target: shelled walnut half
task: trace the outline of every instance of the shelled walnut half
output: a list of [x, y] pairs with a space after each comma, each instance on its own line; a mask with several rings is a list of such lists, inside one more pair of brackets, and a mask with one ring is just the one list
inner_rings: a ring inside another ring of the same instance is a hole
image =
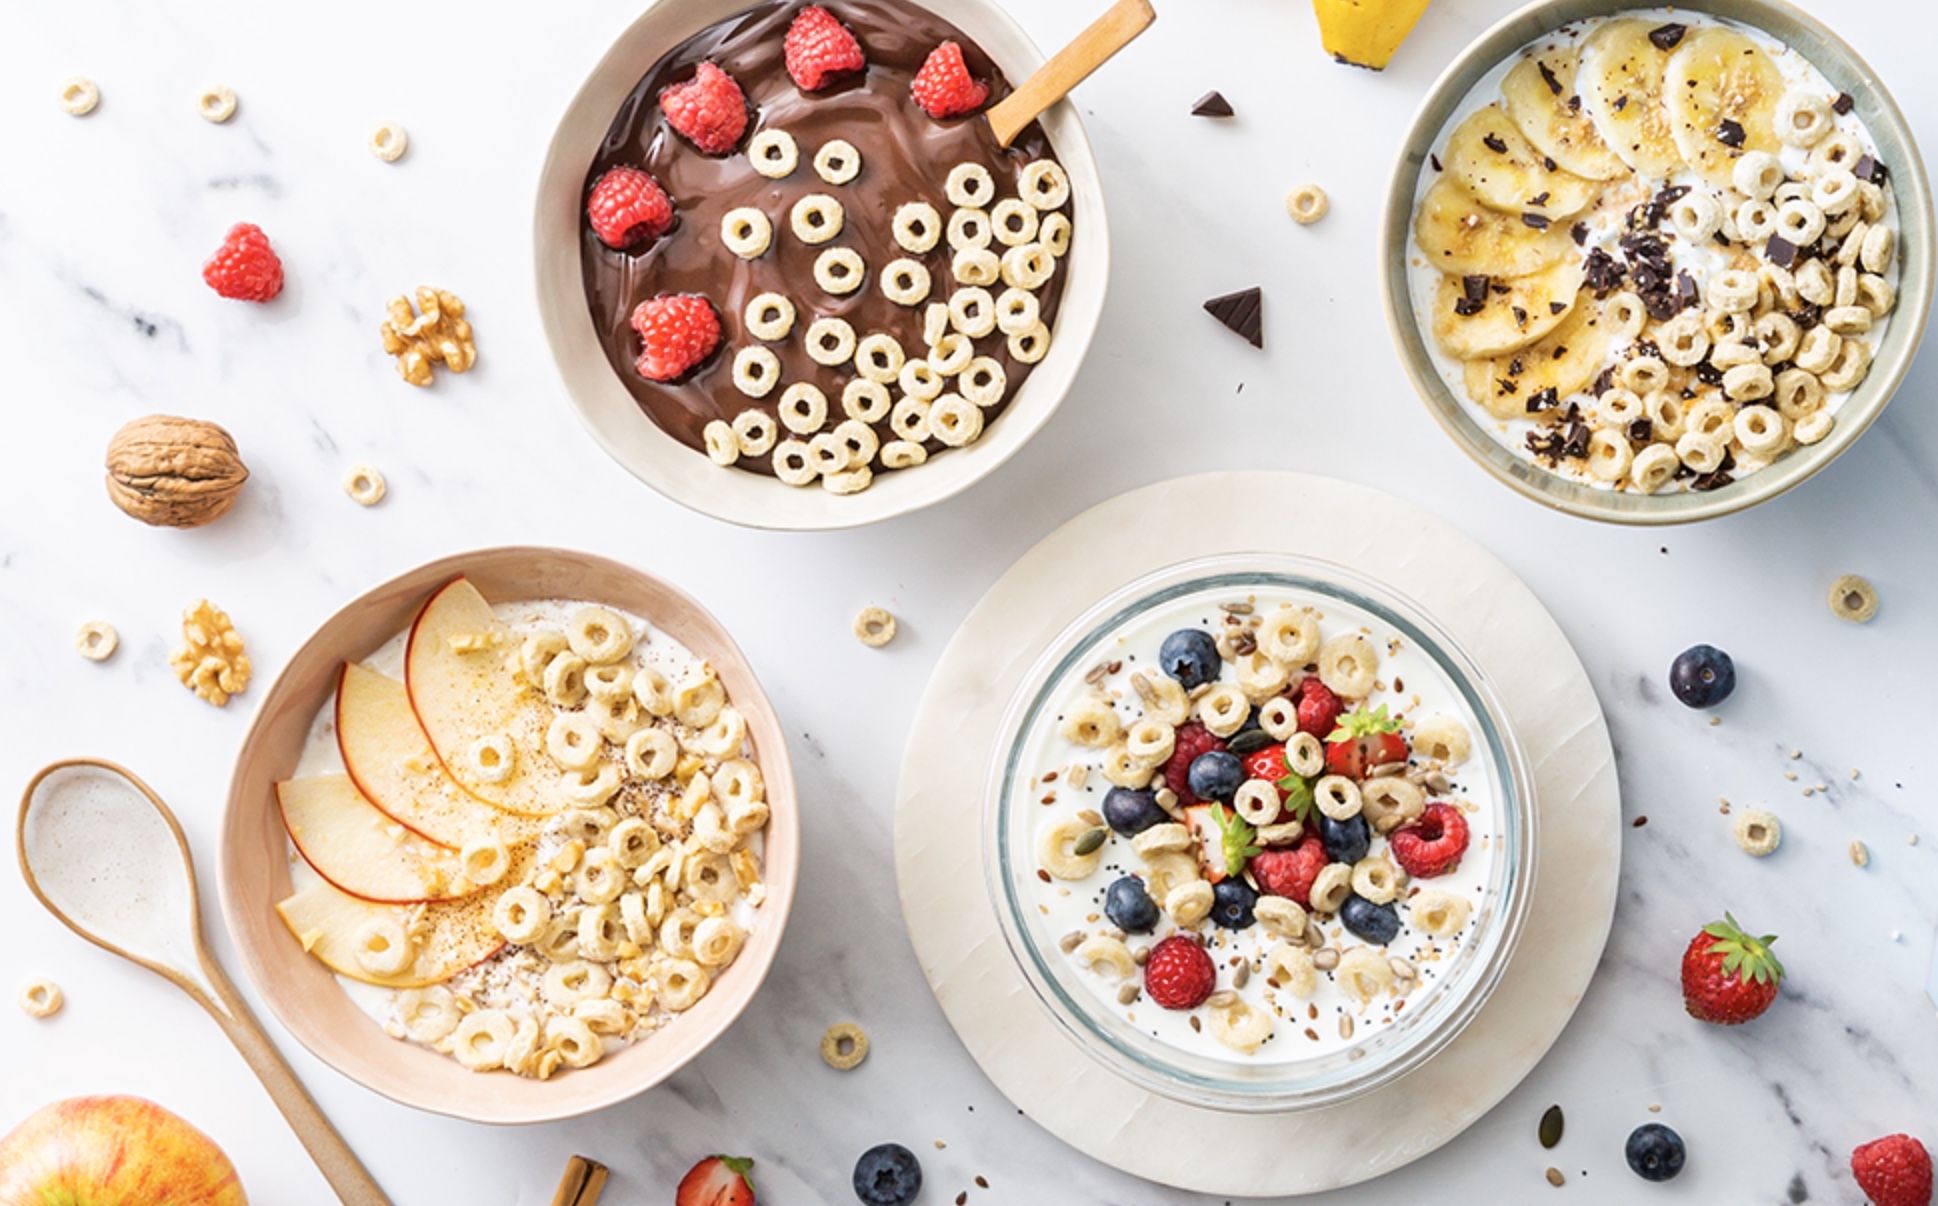
[[244, 642], [226, 613], [203, 599], [185, 611], [182, 623], [183, 645], [171, 656], [170, 665], [181, 682], [199, 697], [217, 707], [224, 707], [230, 698], [246, 690], [252, 674], [252, 665], [245, 651]]
[[202, 526], [228, 511], [249, 475], [233, 438], [220, 426], [204, 421], [164, 415], [152, 415], [132, 421], [115, 433], [106, 449], [106, 485], [111, 500], [125, 513], [150, 525], [184, 528]]
[[464, 317], [465, 304], [453, 293], [426, 286], [417, 289], [415, 311], [410, 298], [401, 295], [388, 302], [387, 317], [380, 330], [385, 351], [395, 357], [400, 375], [410, 384], [427, 387], [433, 380], [433, 364], [440, 363], [455, 373], [464, 373], [476, 363], [477, 353], [472, 327]]

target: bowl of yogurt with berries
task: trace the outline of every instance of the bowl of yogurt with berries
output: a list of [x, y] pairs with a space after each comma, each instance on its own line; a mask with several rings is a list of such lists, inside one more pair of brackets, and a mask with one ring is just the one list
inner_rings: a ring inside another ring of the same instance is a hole
[[987, 873], [1007, 944], [1043, 1005], [1086, 1052], [1145, 1089], [1210, 1108], [1255, 1112], [1297, 1110], [1354, 1098], [1405, 1073], [1451, 1042], [1484, 1004], [1512, 955], [1526, 909], [1536, 847], [1529, 772], [1485, 676], [1417, 605], [1344, 566], [1282, 554], [1238, 554], [1183, 562], [1130, 583], [1080, 615], [1038, 658], [1006, 712], [986, 792]]
[[1388, 202], [1387, 313], [1416, 383], [1442, 425], [1491, 473], [1542, 502], [1588, 517], [1635, 523], [1681, 522], [1736, 511], [1801, 482], [1851, 445], [1887, 403], [1915, 354], [1930, 306], [1934, 260], [1928, 183], [1907, 124], [1869, 68], [1832, 32], [1795, 8], [1752, 0], [1715, 0], [1668, 9], [1597, 0], [1546, 0], [1509, 17], [1462, 55], [1435, 86], [1410, 133]]

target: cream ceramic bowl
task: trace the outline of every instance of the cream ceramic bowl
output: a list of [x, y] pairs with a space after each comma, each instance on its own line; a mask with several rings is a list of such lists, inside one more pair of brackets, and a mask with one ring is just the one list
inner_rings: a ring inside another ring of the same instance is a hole
[[[798, 877], [800, 824], [784, 730], [744, 656], [720, 624], [693, 599], [648, 574], [590, 554], [543, 548], [497, 548], [443, 558], [382, 584], [347, 604], [305, 642], [267, 691], [236, 760], [221, 836], [219, 878], [222, 913], [248, 980], [282, 1025], [317, 1058], [358, 1083], [408, 1106], [485, 1123], [520, 1124], [568, 1118], [635, 1096], [667, 1079], [722, 1035], [751, 1001], [772, 965], [784, 930]], [[356, 1006], [326, 966], [304, 953], [273, 907], [291, 891], [287, 846], [272, 784], [293, 772], [315, 714], [334, 691], [340, 662], [360, 659], [407, 626], [429, 593], [462, 573], [490, 600], [565, 598], [597, 602], [650, 619], [712, 664], [747, 723], [772, 810], [763, 853], [767, 898], [743, 950], [700, 1003], [649, 1037], [591, 1066], [538, 1081], [506, 1073], [472, 1073], [444, 1055], [390, 1037]]]
[[[860, 494], [839, 497], [821, 489], [789, 487], [761, 474], [722, 468], [662, 431], [641, 409], [610, 368], [590, 317], [582, 283], [579, 243], [585, 176], [616, 111], [654, 61], [686, 37], [749, 6], [750, 0], [658, 0], [625, 31], [580, 87], [558, 126], [539, 178], [534, 223], [535, 271], [540, 314], [555, 359], [580, 420], [610, 455], [649, 486], [693, 510], [745, 526], [785, 530], [830, 530], [873, 523], [938, 503], [966, 489], [1014, 455], [1045, 423], [1071, 388], [1098, 324], [1106, 291], [1110, 247], [1097, 165], [1075, 105], [1062, 101], [1044, 114], [1040, 122], [1071, 180], [1074, 236], [1050, 349], [982, 439], [912, 469], [884, 474]], [[994, 0], [917, 0], [925, 8], [957, 25], [989, 54], [1013, 83], [1022, 81], [1043, 62], [1038, 48]]]
[[1485, 430], [1437, 372], [1411, 305], [1407, 274], [1415, 196], [1427, 156], [1450, 116], [1482, 76], [1525, 45], [1570, 22], [1649, 6], [1623, 0], [1537, 0], [1499, 22], [1468, 47], [1435, 82], [1407, 133], [1386, 201], [1382, 284], [1388, 322], [1408, 373], [1433, 416], [1463, 451], [1499, 480], [1540, 503], [1579, 516], [1622, 524], [1655, 525], [1705, 520], [1739, 511], [1796, 487], [1846, 451], [1876, 419], [1904, 379], [1928, 322], [1938, 258], [1929, 181], [1908, 122], [1866, 61], [1822, 22], [1783, 0], [1688, 0], [1677, 7], [1757, 28], [1800, 51], [1837, 87], [1851, 94], [1891, 173], [1899, 222], [1900, 274], [1897, 305], [1867, 377], [1844, 403], [1830, 435], [1817, 445], [1797, 448], [1771, 465], [1714, 491], [1648, 495], [1602, 490], [1546, 470], [1505, 447]]

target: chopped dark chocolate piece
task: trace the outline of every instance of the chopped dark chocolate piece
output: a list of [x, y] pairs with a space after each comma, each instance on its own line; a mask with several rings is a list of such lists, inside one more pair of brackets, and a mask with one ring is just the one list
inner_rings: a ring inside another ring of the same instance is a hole
[[1429, 160], [1433, 170], [1437, 173], [1444, 172], [1443, 164], [1436, 154], [1430, 153]]
[[1679, 23], [1668, 23], [1651, 30], [1648, 35], [1649, 40], [1657, 49], [1665, 51], [1671, 50], [1681, 42], [1687, 31], [1687, 25]]
[[1854, 97], [1847, 92], [1840, 92], [1830, 106], [1837, 115], [1848, 115], [1854, 107]]
[[1504, 140], [1497, 135], [1491, 133], [1483, 137], [1483, 145], [1498, 154], [1505, 154], [1508, 148]]
[[1547, 216], [1529, 212], [1522, 212], [1521, 219], [1524, 224], [1537, 230], [1545, 230], [1550, 226], [1551, 222]]
[[1597, 376], [1591, 386], [1590, 392], [1594, 397], [1599, 397], [1613, 387], [1614, 382], [1615, 368], [1611, 365], [1603, 369]]
[[1790, 315], [1800, 328], [1806, 331], [1821, 324], [1823, 313], [1823, 308], [1811, 302], [1800, 300], [1797, 309], [1790, 312]]
[[1797, 262], [1799, 247], [1778, 234], [1772, 234], [1767, 241], [1765, 249], [1765, 258], [1771, 263], [1786, 269], [1790, 268]]
[[1853, 174], [1857, 179], [1882, 186], [1888, 178], [1888, 168], [1869, 154], [1864, 154], [1852, 168]]
[[1734, 479], [1728, 471], [1719, 468], [1713, 472], [1696, 477], [1691, 483], [1691, 488], [1697, 491], [1708, 492], [1730, 484]]
[[1638, 418], [1630, 422], [1627, 428], [1627, 435], [1630, 441], [1639, 444], [1644, 444], [1651, 441], [1654, 433], [1652, 421], [1646, 418]]
[[1471, 317], [1481, 312], [1484, 308], [1484, 302], [1462, 297], [1455, 300], [1453, 309], [1456, 315], [1463, 317]]
[[1555, 74], [1544, 61], [1537, 59], [1537, 69], [1545, 84], [1554, 95], [1559, 95], [1562, 91], [1562, 85]]
[[1571, 112], [1580, 112], [1582, 105], [1582, 97], [1578, 94], [1572, 94], [1567, 99], [1566, 104]]
[[1524, 370], [1524, 365], [1522, 359], [1517, 356], [1510, 360], [1508, 371], [1510, 376], [1518, 377]]
[[1697, 303], [1699, 299], [1699, 289], [1691, 274], [1686, 271], [1678, 271], [1676, 279], [1676, 290], [1675, 297], [1679, 308], [1686, 308]]
[[1734, 148], [1741, 148], [1746, 140], [1746, 131], [1740, 122], [1725, 118], [1718, 125], [1715, 136], [1718, 141], [1727, 146]]
[[1548, 305], [1551, 315], [1560, 315], [1568, 309], [1568, 304], [1557, 301], [1551, 301]]
[[1527, 311], [1522, 307], [1517, 305], [1510, 308], [1515, 318], [1517, 327], [1525, 327], [1527, 320]]
[[1628, 103], [1628, 97], [1624, 94], [1616, 99], [1614, 103], [1614, 107], [1617, 112], [1624, 111]]
[[1715, 386], [1722, 385], [1724, 372], [1705, 359], [1694, 366], [1694, 373], [1697, 379], [1704, 384]]
[[1599, 247], [1590, 250], [1584, 262], [1584, 283], [1601, 297], [1621, 286], [1626, 272], [1625, 265]]
[[1262, 290], [1256, 286], [1207, 300], [1202, 307], [1221, 323], [1244, 338], [1256, 348], [1262, 348]]
[[1477, 304], [1484, 303], [1490, 283], [1490, 278], [1483, 274], [1471, 274], [1462, 277], [1462, 284], [1463, 294], [1466, 299]]
[[1557, 171], [1559, 166], [1553, 158], [1544, 155], [1543, 160], [1544, 169], [1551, 172]]
[[1536, 194], [1529, 198], [1529, 204], [1538, 207], [1545, 206], [1551, 197], [1551, 192], [1543, 190], [1543, 192]]
[[1501, 393], [1508, 395], [1517, 394], [1519, 387], [1519, 383], [1509, 378], [1499, 378], [1496, 383]]
[[1589, 233], [1586, 223], [1576, 222], [1571, 226], [1570, 233], [1571, 237], [1577, 246], [1584, 246]]
[[1587, 426], [1577, 418], [1568, 423], [1565, 443], [1562, 448], [1562, 455], [1572, 459], [1578, 459], [1587, 456], [1592, 433]]
[[1219, 118], [1230, 117], [1235, 114], [1229, 102], [1219, 91], [1213, 90], [1198, 99], [1191, 108], [1191, 114], [1195, 116]]
[[1553, 387], [1548, 387], [1531, 394], [1526, 401], [1526, 413], [1531, 414], [1538, 414], [1552, 409], [1559, 405], [1558, 391]]

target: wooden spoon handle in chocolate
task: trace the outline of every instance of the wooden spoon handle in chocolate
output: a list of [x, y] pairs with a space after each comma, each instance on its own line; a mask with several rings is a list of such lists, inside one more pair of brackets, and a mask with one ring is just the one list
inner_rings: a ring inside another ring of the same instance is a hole
[[987, 111], [987, 118], [1000, 146], [1008, 147], [1029, 124], [1145, 30], [1157, 17], [1149, 0], [1119, 0], [1108, 11], [1040, 67], [1014, 91]]

